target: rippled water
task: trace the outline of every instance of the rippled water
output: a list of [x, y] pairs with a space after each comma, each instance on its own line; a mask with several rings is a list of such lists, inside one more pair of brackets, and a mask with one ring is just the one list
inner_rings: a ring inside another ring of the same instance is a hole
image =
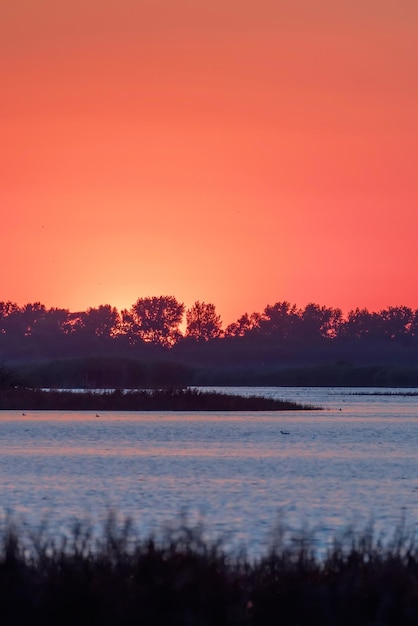
[[244, 544], [252, 551], [263, 549], [279, 517], [289, 529], [300, 529], [304, 524], [316, 531], [319, 537], [330, 536], [351, 524], [361, 529], [373, 518], [377, 529], [391, 534], [404, 513], [410, 527], [418, 521], [418, 397], [352, 395], [367, 390], [303, 388], [240, 389], [230, 391], [292, 399], [325, 406], [322, 412], [204, 413], [143, 413], [125, 412], [103, 413], [99, 418], [90, 412], [0, 412], [0, 505], [4, 513], [10, 511], [33, 526], [46, 519], [53, 532], [63, 532], [75, 518], [90, 519], [93, 524], [102, 523], [111, 508], [134, 519], [142, 532], [147, 533], [177, 519], [181, 510], [187, 511], [192, 522], [201, 517], [210, 534], [229, 538], [233, 545]]

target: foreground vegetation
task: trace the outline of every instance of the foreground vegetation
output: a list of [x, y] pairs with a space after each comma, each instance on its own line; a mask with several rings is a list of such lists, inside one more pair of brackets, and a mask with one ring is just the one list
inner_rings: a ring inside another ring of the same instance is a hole
[[309, 405], [305, 405], [290, 401], [253, 396], [249, 397], [213, 392], [203, 392], [192, 389], [170, 389], [146, 390], [122, 392], [121, 390], [100, 393], [90, 392], [79, 392], [32, 389], [15, 387], [0, 390], [0, 410], [69, 410], [116, 411], [265, 411], [314, 410], [319, 408]]
[[252, 561], [244, 555], [232, 556], [224, 551], [221, 543], [208, 543], [199, 528], [191, 529], [185, 526], [158, 539], [136, 539], [128, 523], [118, 526], [111, 517], [101, 539], [94, 538], [91, 529], [78, 525], [69, 539], [53, 540], [41, 532], [29, 539], [9, 524], [0, 540], [0, 623], [4, 626], [37, 625], [48, 626], [85, 625], [130, 626], [134, 624], [182, 626], [296, 626], [410, 626], [418, 623], [418, 546], [413, 537], [399, 534], [385, 546], [370, 533], [347, 535], [344, 541], [336, 542], [323, 558], [318, 558], [307, 536], [285, 540], [285, 535], [279, 533], [275, 545], [262, 557]]

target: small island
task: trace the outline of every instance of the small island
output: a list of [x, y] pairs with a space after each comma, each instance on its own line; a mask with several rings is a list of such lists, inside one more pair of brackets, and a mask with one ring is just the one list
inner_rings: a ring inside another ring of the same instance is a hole
[[14, 387], [0, 390], [0, 410], [81, 410], [104, 411], [266, 411], [317, 410], [321, 408], [285, 400], [281, 400], [257, 396], [248, 397], [211, 391], [205, 392], [200, 390], [188, 388], [170, 388], [147, 390], [142, 390], [84, 391], [75, 392], [70, 390], [48, 390], [33, 388]]

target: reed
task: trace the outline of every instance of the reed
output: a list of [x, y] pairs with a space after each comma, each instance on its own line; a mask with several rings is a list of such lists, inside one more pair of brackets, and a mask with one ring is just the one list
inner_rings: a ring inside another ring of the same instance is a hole
[[111, 392], [79, 392], [22, 388], [0, 389], [0, 410], [56, 410], [129, 411], [267, 411], [312, 410], [318, 408], [289, 401], [255, 396], [247, 397], [237, 395], [214, 392], [203, 392], [195, 389], [171, 388], [148, 390], [125, 391], [115, 390]]
[[134, 624], [188, 626], [273, 626], [336, 626], [410, 626], [418, 623], [418, 545], [413, 535], [398, 531], [390, 542], [384, 543], [369, 530], [361, 534], [349, 533], [341, 540], [335, 540], [325, 555], [317, 556], [308, 533], [285, 540], [284, 533], [278, 532], [275, 543], [265, 555], [252, 560], [243, 554], [232, 556], [222, 549], [222, 542], [206, 542], [201, 527], [180, 526], [157, 537], [139, 538], [129, 522], [117, 523], [115, 516], [110, 516], [102, 534], [98, 538], [87, 525], [76, 524], [70, 537], [51, 539], [43, 530], [29, 537], [10, 522], [4, 529], [0, 544], [0, 623], [5, 626], [36, 625], [87, 625], [130, 626]]

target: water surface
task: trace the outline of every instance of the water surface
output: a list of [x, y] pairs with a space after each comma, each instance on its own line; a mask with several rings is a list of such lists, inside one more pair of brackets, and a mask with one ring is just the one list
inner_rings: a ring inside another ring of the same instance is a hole
[[111, 508], [123, 515], [132, 517], [142, 532], [157, 531], [164, 524], [176, 521], [181, 510], [187, 511], [192, 522], [202, 517], [209, 534], [226, 537], [234, 546], [242, 542], [251, 550], [260, 551], [269, 540], [271, 530], [280, 517], [291, 531], [307, 525], [323, 538], [351, 525], [361, 528], [374, 518], [376, 529], [391, 533], [404, 513], [410, 526], [418, 522], [418, 397], [352, 395], [369, 390], [305, 388], [229, 389], [229, 391], [247, 394], [259, 394], [323, 405], [322, 412], [191, 413], [157, 412], [148, 413], [120, 412], [103, 413], [98, 417], [90, 412], [0, 412], [0, 502], [3, 512], [11, 511], [32, 526], [46, 519], [52, 532], [60, 533], [75, 519], [89, 519], [95, 524], [102, 522]]

